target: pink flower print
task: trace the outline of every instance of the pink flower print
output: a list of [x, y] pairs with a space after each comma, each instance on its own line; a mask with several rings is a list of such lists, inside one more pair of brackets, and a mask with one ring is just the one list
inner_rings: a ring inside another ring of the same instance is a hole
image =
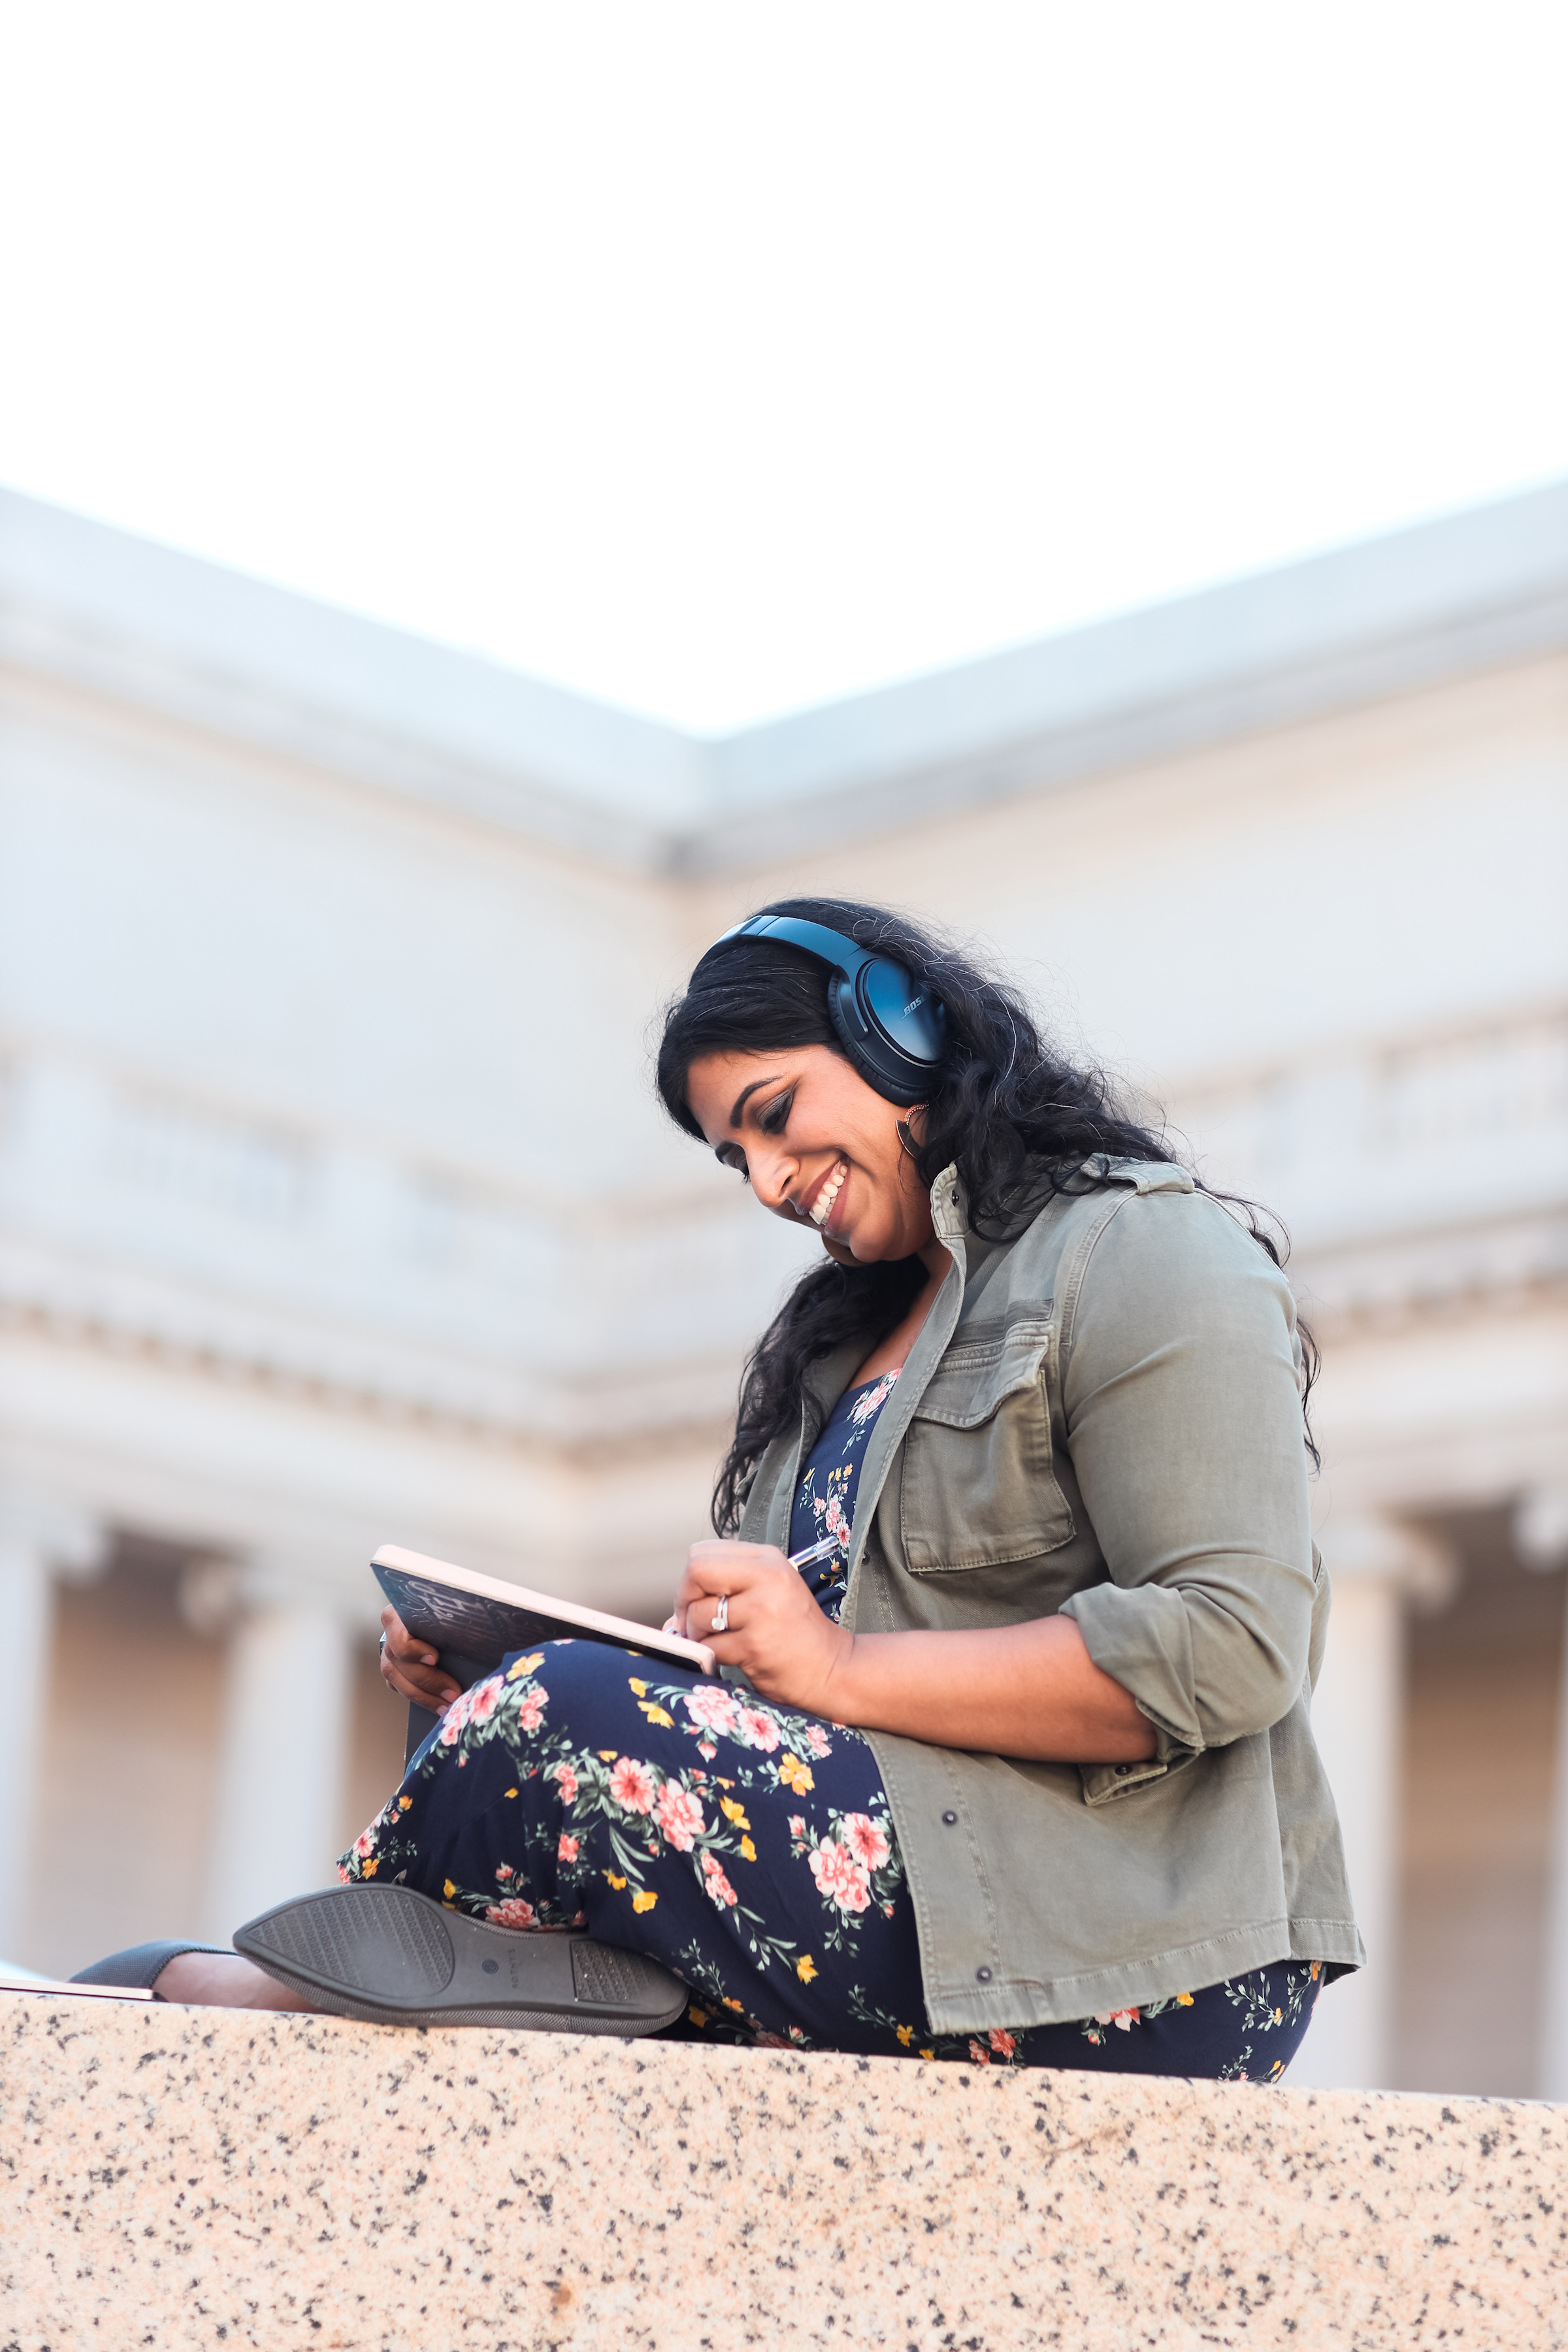
[[795, 1839], [803, 1839], [805, 1834], [805, 1824], [803, 1817], [796, 1815], [788, 1818], [787, 1827], [791, 1837]]
[[503, 1689], [503, 1678], [497, 1674], [477, 1685], [469, 1695], [468, 1719], [475, 1722], [484, 1722], [494, 1711]]
[[1114, 2025], [1122, 2032], [1129, 2032], [1133, 2025], [1141, 2022], [1141, 2010], [1136, 2006], [1109, 2012], [1094, 2012], [1095, 2021], [1101, 2026]]
[[578, 1859], [579, 1840], [563, 1832], [559, 1839], [557, 1858], [559, 1864], [573, 1864]]
[[839, 1495], [835, 1492], [829, 1496], [823, 1517], [825, 1531], [842, 1543], [847, 1543], [850, 1536], [850, 1523], [846, 1517]]
[[355, 1840], [353, 1850], [355, 1855], [363, 1859], [374, 1852], [375, 1844], [374, 1832], [376, 1825], [374, 1822]]
[[503, 1864], [497, 1866], [495, 1874], [498, 1882], [504, 1882], [514, 1875], [513, 1865]]
[[569, 1808], [575, 1804], [578, 1790], [577, 1776], [573, 1767], [568, 1763], [563, 1762], [552, 1769], [562, 1803], [565, 1807]]
[[655, 1783], [646, 1765], [629, 1757], [622, 1757], [616, 1763], [610, 1777], [609, 1792], [613, 1801], [629, 1812], [646, 1814], [651, 1811], [655, 1796]]
[[469, 1693], [464, 1693], [452, 1702], [443, 1716], [439, 1738], [442, 1745], [455, 1745], [469, 1717]]
[[532, 1734], [538, 1730], [542, 1720], [542, 1708], [550, 1695], [543, 1688], [534, 1687], [525, 1690], [518, 1709], [517, 1721], [519, 1728], [526, 1733]]
[[847, 1849], [825, 1837], [809, 1857], [809, 1865], [823, 1898], [832, 1900], [841, 1911], [859, 1913], [868, 1908], [869, 1888], [866, 1872]]
[[977, 2064], [989, 2065], [991, 2062], [990, 2052], [972, 2037], [969, 2043], [969, 2051], [972, 2061]]
[[1016, 2049], [1016, 2040], [1009, 2032], [1001, 2029], [992, 2029], [987, 2037], [991, 2050], [1002, 2056], [1010, 2059], [1015, 2056]]
[[512, 1896], [487, 1908], [486, 1916], [490, 1923], [508, 1928], [521, 1929], [531, 1927], [535, 1921], [535, 1910], [531, 1903], [521, 1897]]
[[894, 1370], [886, 1375], [850, 1408], [850, 1420], [858, 1424], [863, 1423], [871, 1414], [879, 1410], [899, 1377], [898, 1370]]
[[813, 1755], [819, 1759], [828, 1757], [832, 1751], [831, 1743], [821, 1727], [814, 1723], [807, 1723], [805, 1727], [805, 1742]]
[[710, 1853], [705, 1853], [701, 1858], [701, 1868], [708, 1894], [718, 1907], [734, 1906], [739, 1899], [721, 1866]]
[[734, 1729], [736, 1711], [735, 1701], [722, 1686], [710, 1683], [699, 1683], [683, 1699], [689, 1719], [700, 1727], [713, 1733], [729, 1734]]
[[888, 1861], [890, 1852], [889, 1843], [883, 1832], [869, 1817], [860, 1813], [852, 1813], [843, 1817], [842, 1832], [851, 1852], [868, 1870], [879, 1868]]
[[658, 1824], [670, 1846], [681, 1853], [690, 1852], [696, 1836], [705, 1826], [701, 1806], [695, 1797], [672, 1782], [667, 1782], [659, 1793], [657, 1815]]
[[772, 1717], [760, 1709], [741, 1705], [736, 1709], [738, 1733], [744, 1744], [768, 1752], [779, 1745], [780, 1736], [777, 1726]]
[[710, 1738], [704, 1738], [698, 1742], [698, 1752], [707, 1760], [714, 1759], [718, 1752], [716, 1745]]

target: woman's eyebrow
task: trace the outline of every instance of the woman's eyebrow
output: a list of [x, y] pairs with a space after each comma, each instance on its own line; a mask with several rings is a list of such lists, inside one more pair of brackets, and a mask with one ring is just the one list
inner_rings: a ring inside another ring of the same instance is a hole
[[742, 1122], [741, 1115], [743, 1108], [750, 1096], [760, 1088], [773, 1082], [773, 1077], [765, 1077], [747, 1085], [736, 1098], [730, 1116], [731, 1128], [739, 1129]]

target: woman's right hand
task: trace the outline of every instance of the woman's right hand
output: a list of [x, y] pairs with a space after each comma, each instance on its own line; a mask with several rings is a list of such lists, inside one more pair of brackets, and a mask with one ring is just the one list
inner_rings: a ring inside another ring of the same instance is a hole
[[395, 1609], [389, 1605], [381, 1613], [384, 1641], [380, 1663], [383, 1678], [395, 1694], [433, 1713], [441, 1714], [461, 1693], [450, 1675], [438, 1667], [435, 1650], [411, 1637]]

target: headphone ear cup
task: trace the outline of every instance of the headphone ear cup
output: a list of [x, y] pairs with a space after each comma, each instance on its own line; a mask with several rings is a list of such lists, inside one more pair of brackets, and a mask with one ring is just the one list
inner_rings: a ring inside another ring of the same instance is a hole
[[[946, 1010], [927, 994], [917, 1006], [909, 1002], [920, 996], [918, 984], [905, 968], [889, 959], [878, 959], [853, 981], [837, 973], [828, 981], [828, 1013], [850, 1062], [862, 1080], [885, 1098], [902, 1108], [929, 1099], [940, 1067]], [[875, 997], [880, 994], [912, 1045], [931, 1046], [930, 1052], [910, 1051], [879, 1012]], [[876, 995], [864, 990], [868, 971], [879, 975]]]
[[910, 1066], [933, 1077], [942, 1058], [947, 1022], [946, 1008], [927, 983], [919, 981], [906, 966], [888, 957], [875, 957], [867, 962], [856, 978], [856, 995], [872, 1033], [886, 1043]]

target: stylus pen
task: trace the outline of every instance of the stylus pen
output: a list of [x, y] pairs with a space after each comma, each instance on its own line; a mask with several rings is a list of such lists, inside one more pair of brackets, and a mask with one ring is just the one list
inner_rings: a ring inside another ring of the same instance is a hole
[[788, 1565], [798, 1570], [804, 1570], [826, 1559], [840, 1549], [837, 1537], [828, 1536], [796, 1555], [789, 1556]]

